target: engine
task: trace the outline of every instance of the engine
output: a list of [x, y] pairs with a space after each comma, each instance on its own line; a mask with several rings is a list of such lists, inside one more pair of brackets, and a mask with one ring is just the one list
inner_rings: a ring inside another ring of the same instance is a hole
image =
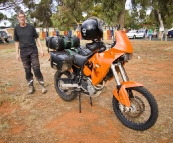
[[98, 95], [96, 96], [100, 95], [101, 91], [105, 85], [105, 84], [106, 83], [102, 82], [99, 84], [95, 86], [93, 85], [90, 78], [86, 77], [86, 79], [85, 77], [82, 83], [82, 87], [86, 90], [84, 91], [88, 93], [88, 95], [93, 96]]

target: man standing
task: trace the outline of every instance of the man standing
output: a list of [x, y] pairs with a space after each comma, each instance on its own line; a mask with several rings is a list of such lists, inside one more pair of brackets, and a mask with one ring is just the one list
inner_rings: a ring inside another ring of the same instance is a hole
[[[23, 11], [19, 11], [17, 15], [17, 20], [18, 18], [19, 23], [14, 29], [14, 36], [16, 52], [16, 58], [19, 62], [21, 58], [22, 63], [23, 61], [24, 70], [25, 68], [26, 79], [28, 83], [29, 89], [28, 95], [29, 94], [33, 94], [35, 90], [33, 83], [33, 75], [31, 71], [31, 67], [33, 69], [34, 73], [35, 76], [41, 86], [43, 94], [47, 92], [47, 91], [44, 85], [44, 81], [43, 76], [40, 70], [40, 65], [38, 55], [38, 50], [36, 44], [36, 40], [40, 48], [40, 52], [43, 57], [44, 55], [44, 54], [42, 46], [39, 38], [35, 28], [31, 25], [27, 23], [26, 22], [26, 17], [24, 12]], [[19, 52], [19, 48], [20, 50], [20, 55]]]

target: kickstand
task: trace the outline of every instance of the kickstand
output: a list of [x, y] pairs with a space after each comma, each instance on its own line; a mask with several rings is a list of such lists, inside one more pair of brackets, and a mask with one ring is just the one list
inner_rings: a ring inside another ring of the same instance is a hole
[[90, 104], [92, 107], [92, 97], [90, 97]]
[[81, 113], [81, 94], [82, 93], [78, 92], [79, 100], [79, 113]]

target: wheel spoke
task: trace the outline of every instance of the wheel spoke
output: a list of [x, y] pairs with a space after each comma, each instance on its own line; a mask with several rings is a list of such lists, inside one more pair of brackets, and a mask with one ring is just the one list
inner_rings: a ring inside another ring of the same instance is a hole
[[147, 91], [144, 87], [135, 87], [127, 89], [127, 93], [129, 94], [130, 104], [130, 108], [129, 110], [123, 105], [113, 96], [113, 108], [115, 113], [120, 121], [125, 125], [130, 128], [137, 130], [145, 130], [151, 127], [156, 121], [158, 117], [158, 107], [156, 102], [154, 98], [151, 93]]
[[[138, 124], [141, 123], [143, 123], [147, 121], [148, 120], [148, 116], [146, 116], [145, 111], [146, 105], [148, 109], [148, 105], [149, 105], [145, 99], [145, 97], [144, 99], [141, 95], [140, 97], [140, 94], [135, 92], [135, 94], [133, 94], [134, 98], [131, 98], [131, 109], [132, 109], [129, 113], [127, 117], [126, 115], [127, 120], [129, 119], [129, 115], [131, 117], [131, 121]], [[144, 116], [146, 117], [142, 119], [142, 116]]]

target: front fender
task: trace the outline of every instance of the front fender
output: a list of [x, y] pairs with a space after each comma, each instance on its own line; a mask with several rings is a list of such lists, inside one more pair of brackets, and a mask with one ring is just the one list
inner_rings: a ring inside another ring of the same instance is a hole
[[143, 86], [142, 84], [136, 82], [130, 81], [126, 81], [128, 82], [123, 82], [120, 89], [119, 90], [117, 89], [114, 90], [114, 95], [115, 97], [119, 102], [127, 107], [130, 107], [130, 103], [129, 96], [127, 92], [126, 88], [136, 87]]

